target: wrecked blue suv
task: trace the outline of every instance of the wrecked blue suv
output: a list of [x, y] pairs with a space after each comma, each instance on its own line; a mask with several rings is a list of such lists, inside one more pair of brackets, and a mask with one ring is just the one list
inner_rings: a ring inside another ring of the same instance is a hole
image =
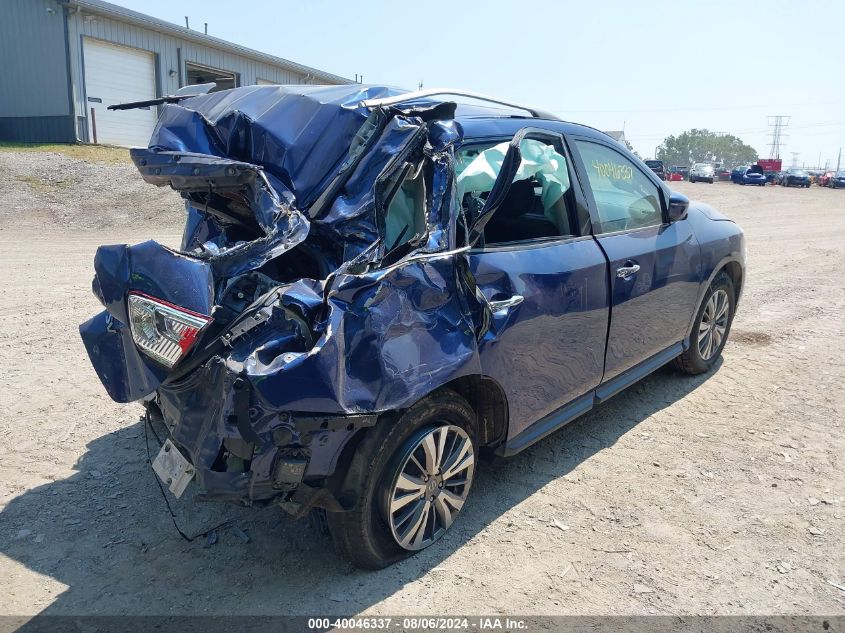
[[477, 97], [459, 106], [441, 91], [406, 93], [384, 87], [249, 86], [195, 97], [162, 97], [160, 117], [148, 148], [130, 151], [145, 181], [178, 190], [186, 201], [187, 221], [179, 251], [151, 242], [99, 247], [92, 290], [107, 309], [79, 327], [90, 358], [109, 395], [118, 402], [142, 401], [149, 424], [166, 430], [166, 439], [152, 467], [177, 497], [194, 481], [206, 497], [249, 505], [277, 504], [295, 516], [324, 509], [337, 550], [361, 567], [380, 568], [432, 544], [448, 530], [469, 497], [481, 449], [512, 456], [670, 361], [684, 373], [706, 372], [718, 359], [728, 336], [745, 274], [742, 229], [715, 210], [670, 191], [648, 167], [604, 133], [528, 108]]

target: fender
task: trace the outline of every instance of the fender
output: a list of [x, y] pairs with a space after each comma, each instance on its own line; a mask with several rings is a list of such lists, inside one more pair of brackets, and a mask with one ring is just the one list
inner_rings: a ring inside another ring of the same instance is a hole
[[[707, 291], [715, 278], [729, 263], [734, 262], [740, 265], [743, 271], [744, 278], [745, 269], [742, 258], [733, 254], [724, 257], [714, 266], [706, 280], [701, 284], [698, 295], [696, 304], [696, 308], [691, 317], [687, 330], [686, 338], [684, 339], [683, 344], [685, 350], [689, 347], [689, 343], [695, 321], [702, 302], [703, 301]], [[740, 288], [740, 294], [744, 286], [744, 282]], [[737, 305], [740, 295], [738, 294], [736, 300]]]

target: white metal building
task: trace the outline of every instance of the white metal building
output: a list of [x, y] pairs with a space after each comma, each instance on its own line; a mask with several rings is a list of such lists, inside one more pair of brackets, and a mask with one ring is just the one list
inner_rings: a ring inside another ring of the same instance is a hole
[[4, 17], [0, 22], [0, 59], [5, 67], [0, 94], [0, 141], [39, 142], [94, 142], [122, 145], [146, 145], [157, 118], [157, 108], [108, 112], [107, 106], [117, 103], [146, 100], [172, 93], [184, 86], [215, 81], [219, 89], [258, 84], [333, 84], [352, 83], [348, 79], [241, 46], [99, 0], [4, 0]]

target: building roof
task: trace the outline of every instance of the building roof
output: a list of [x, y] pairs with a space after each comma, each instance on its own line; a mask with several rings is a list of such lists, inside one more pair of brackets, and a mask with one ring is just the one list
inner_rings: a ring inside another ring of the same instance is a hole
[[620, 130], [616, 131], [605, 131], [604, 133], [620, 143], [624, 143], [625, 139], [625, 135], [624, 130]]
[[65, 4], [90, 12], [158, 31], [214, 48], [226, 51], [261, 62], [283, 67], [289, 70], [310, 76], [315, 79], [337, 84], [355, 83], [350, 79], [252, 49], [144, 14], [100, 0], [60, 0]]

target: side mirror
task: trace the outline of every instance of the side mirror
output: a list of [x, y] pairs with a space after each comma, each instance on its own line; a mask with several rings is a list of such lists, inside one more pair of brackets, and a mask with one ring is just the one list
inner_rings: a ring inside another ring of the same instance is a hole
[[672, 191], [670, 193], [668, 211], [668, 218], [670, 222], [682, 220], [687, 217], [689, 203], [689, 199], [682, 194]]

